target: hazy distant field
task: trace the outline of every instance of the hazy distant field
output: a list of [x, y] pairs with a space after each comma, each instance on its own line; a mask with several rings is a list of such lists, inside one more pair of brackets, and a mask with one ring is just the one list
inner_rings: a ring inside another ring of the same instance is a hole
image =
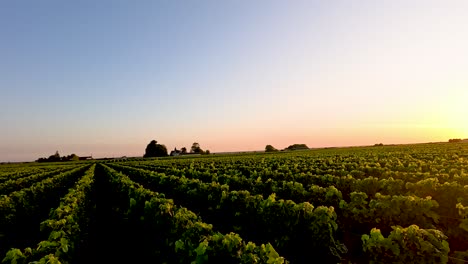
[[0, 166], [0, 252], [5, 258], [5, 263], [26, 263], [39, 260], [52, 263], [139, 263], [144, 262], [165, 263], [303, 263], [366, 263], [372, 261], [387, 263], [456, 263], [468, 260], [468, 143], [438, 143], [433, 144], [341, 148], [269, 153], [222, 154], [194, 157], [50, 163], [7, 164]]

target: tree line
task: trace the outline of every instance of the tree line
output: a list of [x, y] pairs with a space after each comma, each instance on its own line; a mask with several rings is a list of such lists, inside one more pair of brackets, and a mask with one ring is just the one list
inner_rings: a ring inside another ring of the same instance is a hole
[[449, 141], [447, 142], [452, 143], [463, 142], [464, 140], [460, 138], [457, 138], [453, 139], [449, 139]]
[[[152, 140], [147, 146], [145, 150], [144, 158], [153, 157], [162, 157], [169, 156], [168, 151], [165, 145], [163, 144], [158, 144], [157, 140]], [[192, 154], [200, 154], [205, 155], [210, 154], [210, 150], [204, 150], [201, 148], [199, 143], [195, 142], [194, 142], [191, 147], [190, 152], [187, 152], [187, 147], [182, 147], [179, 151], [176, 147], [173, 151], [170, 152], [171, 156], [185, 155]]]
[[62, 158], [57, 150], [56, 153], [48, 157], [49, 158], [42, 157], [35, 161], [40, 162], [59, 162], [72, 161], [76, 161], [80, 160], [80, 157], [75, 154], [71, 154], [67, 156], [62, 156]]
[[[281, 151], [287, 151], [302, 150], [306, 150], [310, 148], [305, 144], [293, 144], [282, 150]], [[275, 152], [280, 151], [274, 147], [271, 145], [266, 145], [265, 150], [265, 152]]]

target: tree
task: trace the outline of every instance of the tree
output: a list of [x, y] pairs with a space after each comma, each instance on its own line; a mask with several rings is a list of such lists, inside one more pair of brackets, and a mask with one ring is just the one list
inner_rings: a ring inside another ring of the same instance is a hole
[[274, 152], [278, 151], [276, 148], [271, 145], [267, 145], [265, 148], [265, 152]]
[[156, 140], [152, 140], [147, 146], [145, 151], [144, 158], [151, 157], [161, 157], [168, 156], [168, 154], [166, 146], [161, 144], [157, 144], [157, 142]]
[[191, 149], [191, 153], [201, 154], [205, 153], [204, 152], [201, 148], [199, 144], [200, 143], [194, 142], [192, 145]]
[[209, 155], [210, 153], [211, 155], [210, 150], [207, 150], [203, 152], [205, 153], [203, 154]]
[[187, 154], [187, 148], [186, 147], [182, 147], [181, 150], [181, 154]]
[[79, 156], [78, 156], [75, 154], [71, 154], [67, 156], [63, 156], [61, 159], [61, 161], [77, 161], [79, 160]]
[[309, 149], [307, 145], [305, 144], [294, 144], [289, 146], [284, 150], [305, 150]]
[[55, 154], [50, 156], [48, 159], [49, 162], [56, 162], [61, 161], [61, 159], [60, 155], [58, 151], [57, 150]]
[[55, 151], [57, 152], [53, 155], [49, 156], [49, 158], [45, 158], [43, 157], [38, 159], [37, 162], [58, 162], [63, 161], [61, 162], [72, 161], [78, 161], [80, 157], [75, 154], [73, 154], [66, 156], [60, 157], [60, 155], [58, 151]]
[[76, 154], [72, 154], [70, 155], [66, 158], [70, 161], [78, 161], [79, 160], [79, 156], [76, 155]]

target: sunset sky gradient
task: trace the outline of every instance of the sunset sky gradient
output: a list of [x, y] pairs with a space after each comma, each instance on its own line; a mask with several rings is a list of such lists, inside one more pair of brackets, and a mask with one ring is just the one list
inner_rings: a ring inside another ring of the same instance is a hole
[[450, 138], [468, 138], [468, 1], [374, 1], [124, 1], [18, 1], [0, 1], [0, 161], [27, 161], [51, 155], [57, 150], [62, 154], [92, 155], [98, 157], [142, 156], [146, 145], [154, 138], [171, 149], [191, 146], [194, 141], [212, 152], [262, 150], [267, 143], [281, 149], [295, 143], [304, 143], [311, 147], [339, 146], [446, 141]]

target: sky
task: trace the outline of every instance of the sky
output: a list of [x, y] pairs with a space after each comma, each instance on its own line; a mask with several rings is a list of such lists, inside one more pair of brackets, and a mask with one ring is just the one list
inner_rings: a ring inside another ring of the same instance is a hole
[[311, 147], [343, 146], [446, 141], [450, 138], [468, 138], [468, 1], [391, 0], [327, 1], [228, 0], [224, 1], [128, 1], [124, 0], [80, 1], [18, 1], [0, 1], [0, 161], [29, 161], [56, 153], [98, 157], [142, 156], [147, 144], [154, 139], [171, 149], [191, 146], [194, 141], [212, 152], [263, 150], [268, 143], [280, 149], [295, 143], [304, 143]]

